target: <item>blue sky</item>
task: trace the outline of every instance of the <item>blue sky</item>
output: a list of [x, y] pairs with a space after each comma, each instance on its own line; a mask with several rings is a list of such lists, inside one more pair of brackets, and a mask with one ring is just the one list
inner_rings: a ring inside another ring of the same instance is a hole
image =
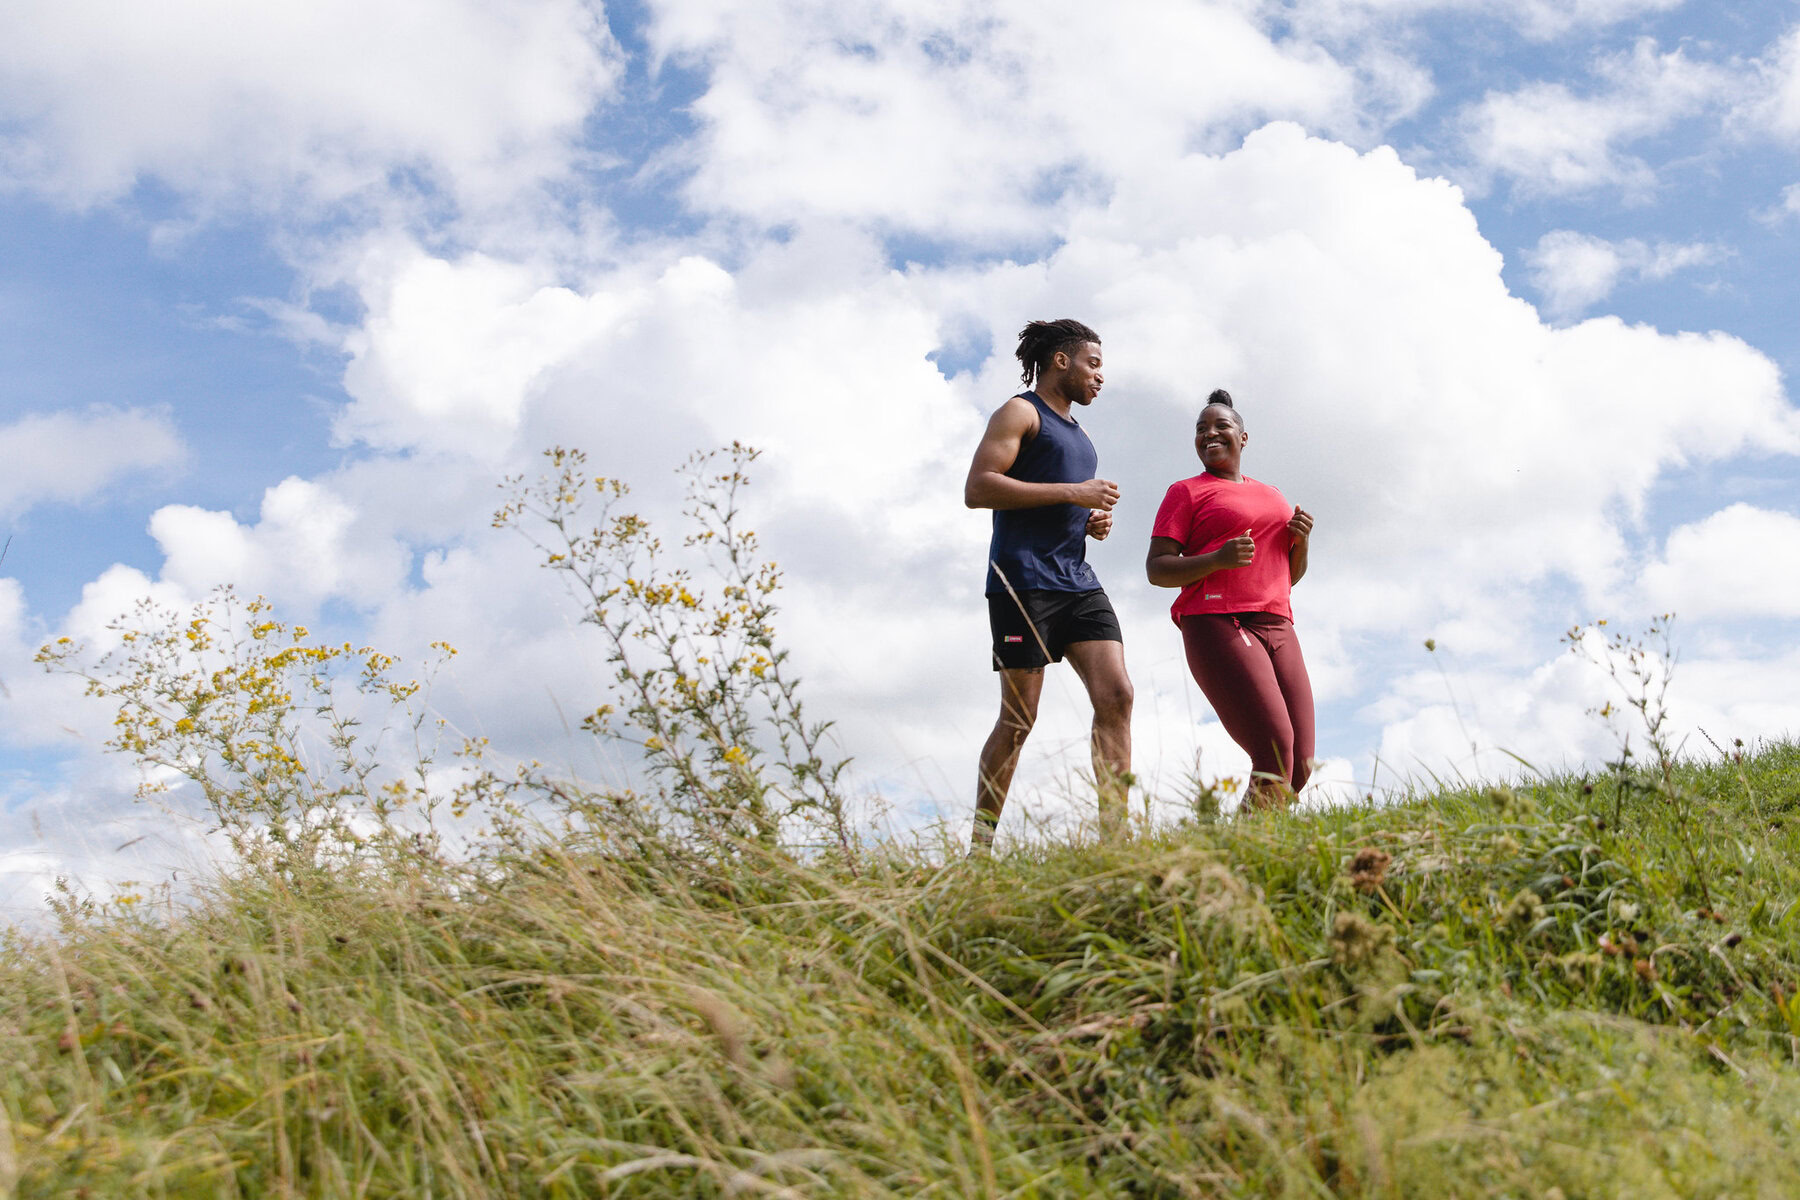
[[[165, 835], [113, 852], [158, 819], [131, 800], [134, 771], [101, 752], [108, 714], [29, 663], [36, 645], [59, 634], [92, 638], [139, 593], [186, 604], [222, 582], [269, 595], [283, 613], [415, 658], [438, 637], [464, 650], [441, 692], [444, 713], [510, 752], [605, 774], [606, 757], [569, 739], [559, 714], [594, 703], [602, 667], [559, 598], [487, 524], [497, 482], [553, 443], [582, 445], [668, 516], [672, 469], [691, 450], [740, 438], [767, 448], [756, 497], [770, 546], [789, 568], [788, 634], [820, 710], [836, 717], [863, 786], [909, 823], [964, 822], [975, 750], [993, 717], [979, 594], [985, 519], [960, 508], [960, 480], [984, 417], [1009, 393], [1011, 334], [1029, 317], [1077, 315], [1107, 338], [1109, 386], [1086, 420], [1124, 497], [1117, 534], [1093, 556], [1126, 621], [1146, 789], [1167, 799], [1188, 770], [1228, 775], [1242, 766], [1181, 670], [1178, 642], [1138, 563], [1162, 487], [1193, 467], [1184, 434], [1197, 398], [1224, 384], [1245, 404], [1254, 442], [1245, 466], [1319, 515], [1313, 570], [1295, 603], [1320, 694], [1322, 774], [1340, 792], [1416, 771], [1499, 771], [1503, 749], [1555, 767], [1600, 762], [1617, 736], [1585, 713], [1605, 692], [1556, 640], [1572, 623], [1677, 610], [1679, 722], [1718, 738], [1783, 736], [1800, 721], [1791, 687], [1800, 604], [1800, 431], [1788, 384], [1800, 366], [1800, 5], [1722, 6], [1667, 0], [1313, 0], [1127, 4], [1100, 22], [1081, 5], [880, 2], [330, 2], [254, 16], [208, 0], [176, 0], [158, 22], [123, 4], [24, 2], [10, 7], [0, 48], [0, 441], [11, 482], [0, 482], [0, 783], [0, 901], [27, 907], [57, 872], [102, 883], [205, 853], [197, 839]], [[1084, 739], [1079, 687], [1056, 676], [1021, 774], [1019, 805], [1051, 821], [1075, 813]]]

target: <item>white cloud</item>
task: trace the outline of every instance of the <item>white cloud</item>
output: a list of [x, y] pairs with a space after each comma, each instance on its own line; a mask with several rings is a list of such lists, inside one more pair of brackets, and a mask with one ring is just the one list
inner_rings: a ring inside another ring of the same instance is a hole
[[1785, 34], [1759, 64], [1761, 91], [1743, 104], [1737, 115], [1746, 126], [1789, 140], [1800, 139], [1800, 25]]
[[1783, 189], [1780, 204], [1777, 210], [1764, 219], [1780, 219], [1800, 215], [1800, 184], [1792, 184]]
[[1606, 298], [1622, 280], [1661, 280], [1687, 268], [1717, 264], [1730, 254], [1726, 247], [1709, 243], [1680, 244], [1663, 242], [1652, 245], [1635, 238], [1615, 242], [1569, 230], [1555, 230], [1542, 236], [1535, 247], [1525, 255], [1533, 283], [1544, 297], [1546, 307], [1554, 316], [1565, 317], [1577, 315]]
[[1392, 67], [1357, 74], [1308, 44], [1274, 44], [1241, 6], [1146, 3], [1115, 7], [1102, 18], [1076, 3], [864, 0], [851, 3], [672, 0], [658, 8], [650, 34], [658, 53], [704, 64], [709, 85], [692, 110], [703, 121], [686, 195], [699, 208], [777, 224], [819, 216], [856, 219], [941, 236], [1040, 241], [1050, 234], [1058, 199], [1103, 196], [1112, 179], [1178, 156], [1197, 145], [1218, 147], [1272, 116], [1292, 117], [1333, 132], [1364, 131], [1418, 102], [1418, 76]]
[[[1342, 705], [1370, 699], [1384, 757], [1455, 764], [1464, 733], [1431, 679], [1394, 678], [1397, 646], [1434, 631], [1467, 653], [1482, 703], [1465, 711], [1478, 740], [1560, 765], [1607, 748], [1571, 733], [1589, 689], [1544, 644], [1602, 605], [1638, 600], [1645, 495], [1670, 468], [1800, 450], [1794, 416], [1770, 359], [1726, 334], [1667, 334], [1606, 318], [1554, 329], [1513, 295], [1459, 188], [1418, 175], [1388, 148], [1363, 153], [1264, 117], [1281, 113], [1356, 140], [1422, 101], [1427, 84], [1406, 59], [1273, 43], [1243, 5], [1135, 7], [1097, 23], [1064, 8], [1003, 4], [712, 4], [672, 0], [653, 15], [654, 46], [700, 68], [699, 136], [666, 152], [693, 172], [686, 195], [718, 224], [695, 237], [627, 247], [609, 262], [564, 229], [510, 254], [492, 240], [380, 234], [323, 252], [302, 286], [361, 302], [353, 326], [292, 315], [289, 326], [345, 355], [348, 403], [333, 425], [352, 460], [335, 471], [270, 487], [255, 521], [181, 504], [156, 513], [160, 577], [115, 567], [60, 624], [77, 636], [128, 607], [136, 589], [187, 599], [228, 578], [289, 608], [356, 609], [367, 640], [415, 659], [438, 637], [463, 650], [435, 699], [460, 730], [596, 777], [621, 767], [570, 729], [606, 684], [605, 657], [526, 549], [487, 526], [500, 474], [532, 471], [544, 445], [585, 446], [597, 471], [638, 485], [632, 504], [674, 539], [671, 467], [690, 450], [738, 438], [767, 449], [745, 508], [788, 574], [783, 627], [814, 713], [835, 718], [863, 785], [965, 822], [976, 750], [997, 708], [979, 589], [987, 517], [962, 509], [960, 481], [984, 417], [1017, 386], [1011, 338], [1026, 317], [1077, 315], [1106, 337], [1109, 389], [1083, 419], [1124, 493], [1116, 536], [1092, 552], [1124, 618], [1139, 697], [1138, 768], [1167, 797], [1202, 750], [1203, 771], [1241, 775], [1242, 762], [1187, 679], [1166, 602], [1141, 581], [1142, 542], [1165, 484], [1196, 470], [1186, 434], [1199, 398], [1222, 383], [1242, 399], [1253, 440], [1246, 466], [1318, 514], [1312, 568], [1295, 601], [1320, 695]], [[87, 174], [41, 170], [33, 180], [96, 194], [147, 171], [198, 194], [259, 179], [327, 198], [419, 155], [476, 193], [492, 187], [515, 133], [531, 179], [561, 162], [575, 101], [535, 124], [483, 118], [467, 135], [380, 118], [346, 132], [337, 103], [250, 92], [312, 115], [318, 151], [279, 137], [230, 168], [236, 136], [204, 122], [175, 150], [134, 142]], [[1713, 69], [1646, 45], [1602, 66], [1603, 92], [1588, 101], [1556, 88], [1493, 98], [1470, 119], [1488, 167], [1538, 187], [1597, 187], [1633, 177], [1624, 146], [1712, 103]], [[1070, 671], [1055, 672], [1017, 790], [1019, 809], [1068, 813], [1086, 757], [1086, 703]], [[1700, 249], [1616, 243], [1587, 277], [1665, 274], [1697, 262]], [[881, 240], [898, 229], [946, 240], [952, 251], [896, 271]], [[498, 39], [488, 89], [520, 85], [540, 42]], [[564, 100], [600, 88], [557, 48], [544, 85]], [[993, 347], [987, 360], [946, 379], [926, 356], [947, 344]], [[1576, 3], [1559, 11], [1594, 22], [1660, 5]], [[1366, 746], [1323, 745], [1340, 788]], [[1040, 249], [1003, 263], [963, 257], [999, 241]], [[8, 676], [32, 637], [20, 633], [0, 661]], [[593, 39], [571, 38], [575, 62], [595, 63]]]
[[[76, 766], [117, 783], [129, 777], [128, 763], [108, 768], [93, 767], [93, 761], [108, 762], [99, 750], [111, 733], [111, 713], [85, 694], [81, 681], [66, 675], [49, 675], [33, 660], [38, 648], [61, 634], [91, 646], [100, 654], [118, 645], [118, 634], [107, 626], [146, 598], [163, 605], [181, 605], [190, 599], [173, 586], [152, 581], [138, 570], [116, 565], [82, 587], [80, 601], [64, 615], [56, 629], [27, 611], [24, 590], [17, 580], [0, 578], [0, 723], [11, 746], [67, 748], [89, 762]], [[129, 794], [130, 784], [114, 787], [114, 795]]]
[[1433, 780], [1455, 783], [1538, 774], [1551, 775], [1597, 763], [1618, 751], [1617, 733], [1592, 712], [1614, 697], [1605, 676], [1596, 666], [1567, 653], [1520, 672], [1453, 666], [1442, 672], [1421, 671], [1397, 678], [1374, 708], [1385, 719], [1380, 739], [1378, 783], [1384, 775], [1387, 787], [1434, 786]]
[[[1622, 567], [1625, 531], [1611, 512], [1635, 507], [1662, 468], [1755, 445], [1795, 449], [1795, 433], [1774, 366], [1739, 341], [1715, 335], [1669, 337], [1609, 320], [1553, 331], [1503, 289], [1498, 257], [1478, 235], [1454, 188], [1415, 177], [1387, 151], [1364, 156], [1272, 126], [1224, 158], [1193, 157], [1123, 190], [1101, 220], [1079, 223], [1055, 262], [1072, 276], [1069, 293], [1096, 296], [1096, 326], [1110, 338], [1109, 386], [1133, 397], [1134, 419], [1116, 452], [1166, 478], [1190, 464], [1183, 443], [1167, 436], [1214, 380], [1242, 397], [1253, 441], [1250, 472], [1265, 471], [1319, 516], [1334, 609], [1352, 628], [1399, 628], [1521, 589], [1534, 594], [1558, 576], [1600, 595]], [[1733, 396], [1699, 444], [1685, 427], [1690, 396]], [[1521, 416], [1553, 417], [1555, 433]], [[1185, 196], [1209, 196], [1205, 206], [1183, 205]]]
[[1683, 48], [1662, 54], [1651, 39], [1640, 39], [1630, 52], [1598, 59], [1593, 68], [1601, 86], [1593, 95], [1579, 95], [1561, 82], [1534, 82], [1508, 94], [1491, 92], [1460, 116], [1464, 146], [1475, 171], [1472, 183], [1504, 175], [1524, 194], [1561, 195], [1616, 188], [1631, 198], [1641, 198], [1654, 187], [1657, 176], [1649, 164], [1623, 149], [1732, 99], [1742, 87], [1735, 73], [1722, 65], [1691, 59]]
[[37, 505], [48, 502], [73, 503], [90, 499], [132, 474], [173, 470], [185, 460], [185, 447], [167, 412], [159, 409], [123, 408], [99, 405], [80, 411], [68, 410], [28, 415], [0, 428], [0, 462], [7, 464], [0, 476], [0, 516], [14, 517]]
[[[1380, 750], [1381, 770], [1390, 785], [1433, 786], [1433, 780], [1474, 781], [1598, 770], [1617, 757], [1627, 738], [1641, 763], [1648, 754], [1644, 718], [1626, 702], [1644, 696], [1627, 673], [1614, 681], [1599, 662], [1566, 652], [1522, 674], [1451, 670], [1447, 677], [1425, 671], [1395, 680], [1377, 707], [1387, 718]], [[1708, 757], [1740, 738], [1748, 746], [1791, 737], [1800, 724], [1800, 706], [1790, 682], [1800, 666], [1800, 652], [1721, 647], [1690, 653], [1681, 640], [1691, 629], [1685, 620], [1677, 622], [1667, 646], [1636, 628], [1626, 628], [1625, 637], [1643, 651], [1652, 682], [1651, 716], [1661, 704], [1665, 744], [1679, 756]]]
[[1792, 514], [1761, 509], [1736, 503], [1699, 521], [1677, 527], [1668, 534], [1661, 557], [1644, 568], [1639, 581], [1648, 610], [1672, 610], [1687, 621], [1721, 618], [1800, 618], [1800, 519]]
[[[1793, 25], [1758, 57], [1740, 67], [1743, 78], [1726, 119], [1726, 130], [1741, 142], [1764, 143], [1773, 142], [1786, 151], [1800, 144], [1800, 25]], [[1755, 214], [1765, 221], [1778, 220], [1800, 210], [1795, 194], [1800, 184], [1785, 189], [1779, 207]]]
[[1534, 40], [1545, 41], [1568, 34], [1574, 30], [1604, 28], [1650, 14], [1679, 8], [1682, 0], [1466, 0], [1298, 0], [1281, 8], [1305, 28], [1327, 31], [1339, 37], [1367, 34], [1372, 26], [1386, 30], [1398, 24], [1432, 14], [1460, 14], [1464, 19], [1489, 18], [1509, 23]]
[[46, 899], [56, 894], [61, 881], [78, 897], [92, 896], [103, 901], [124, 893], [140, 896], [148, 907], [159, 910], [164, 899], [184, 900], [188, 885], [209, 873], [227, 852], [220, 838], [208, 836], [207, 823], [194, 813], [164, 805], [120, 801], [136, 784], [124, 760], [100, 760], [72, 781], [41, 788], [20, 787], [14, 796], [0, 795], [0, 921], [29, 928], [43, 924]]
[[596, 2], [542, 0], [496, 7], [465, 0], [312, 0], [308, 4], [244, 6], [221, 0], [175, 0], [150, 6], [112, 0], [21, 0], [9, 6], [6, 36], [0, 45], [0, 179], [79, 205], [110, 201], [153, 179], [199, 203], [226, 201], [263, 208], [291, 199], [330, 203], [419, 175], [446, 188], [464, 202], [489, 203], [567, 171], [582, 121], [619, 75], [620, 59]]
[[546, 285], [529, 268], [476, 254], [454, 263], [427, 256], [414, 245], [377, 241], [354, 269], [368, 313], [362, 325], [349, 333], [342, 346], [351, 359], [344, 386], [356, 400], [337, 420], [338, 436], [379, 447], [450, 451], [499, 462], [516, 432], [526, 400], [547, 367], [570, 358], [584, 340], [618, 316], [619, 300], [608, 296], [581, 298], [568, 288]]
[[[26, 610], [24, 590], [15, 579], [0, 579], [0, 720], [11, 746], [69, 752], [61, 770], [8, 761], [0, 771], [0, 923], [33, 924], [43, 917], [45, 899], [63, 877], [80, 893], [84, 888], [106, 896], [123, 880], [134, 879], [153, 886], [169, 882], [172, 872], [189, 879], [204, 871], [215, 847], [208, 847], [202, 823], [158, 806], [138, 805], [131, 799], [139, 777], [136, 763], [101, 749], [113, 731], [108, 707], [85, 694], [81, 679], [48, 675], [30, 659], [49, 634]], [[90, 637], [102, 646], [116, 644], [105, 623], [148, 594], [169, 602], [174, 592], [126, 568], [114, 568], [84, 588], [83, 605], [67, 615], [70, 636]]]
[[387, 600], [404, 582], [411, 555], [396, 543], [358, 524], [356, 510], [327, 485], [292, 477], [265, 491], [257, 525], [241, 526], [230, 514], [181, 505], [164, 506], [151, 517], [150, 531], [165, 556], [161, 577], [188, 596], [198, 597], [221, 585], [232, 584], [246, 594], [278, 595], [289, 605], [309, 611], [326, 599], [339, 598], [365, 607]]

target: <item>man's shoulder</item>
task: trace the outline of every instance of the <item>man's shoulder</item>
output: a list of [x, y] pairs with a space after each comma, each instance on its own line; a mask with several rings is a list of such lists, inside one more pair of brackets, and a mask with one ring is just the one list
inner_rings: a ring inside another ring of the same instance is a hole
[[1039, 414], [1037, 408], [1025, 394], [1015, 394], [1004, 402], [993, 414], [993, 419], [1001, 424], [1018, 428], [1027, 432], [1035, 432], [1039, 424]]

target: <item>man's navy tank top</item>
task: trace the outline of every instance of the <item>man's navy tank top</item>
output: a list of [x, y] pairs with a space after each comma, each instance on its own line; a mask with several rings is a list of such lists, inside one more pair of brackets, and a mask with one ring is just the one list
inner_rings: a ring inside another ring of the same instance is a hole
[[[1014, 590], [1089, 591], [1101, 587], [1096, 575], [1085, 559], [1087, 509], [1072, 503], [1020, 509], [994, 510], [986, 595], [1005, 595], [1008, 582]], [[1090, 439], [1072, 417], [1062, 417], [1032, 390], [1021, 394], [1039, 411], [1038, 435], [1022, 442], [1016, 461], [1005, 474], [1021, 481], [1039, 483], [1079, 483], [1096, 477], [1097, 453]]]

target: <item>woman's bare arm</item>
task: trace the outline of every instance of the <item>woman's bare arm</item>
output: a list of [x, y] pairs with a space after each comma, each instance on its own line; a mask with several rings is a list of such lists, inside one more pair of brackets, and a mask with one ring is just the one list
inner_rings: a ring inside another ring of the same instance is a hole
[[1254, 541], [1247, 533], [1228, 540], [1213, 551], [1190, 556], [1184, 554], [1182, 544], [1174, 538], [1156, 537], [1151, 538], [1145, 566], [1147, 578], [1152, 585], [1162, 587], [1184, 587], [1217, 571], [1248, 565], [1254, 558]]

